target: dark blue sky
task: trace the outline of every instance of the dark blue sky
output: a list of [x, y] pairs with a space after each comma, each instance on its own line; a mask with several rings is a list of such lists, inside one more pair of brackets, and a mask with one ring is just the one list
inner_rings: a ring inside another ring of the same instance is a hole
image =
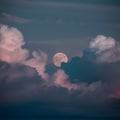
[[[17, 27], [23, 34], [27, 43], [26, 45], [31, 49], [34, 49], [33, 43], [36, 46], [35, 49], [41, 49], [52, 54], [55, 52], [60, 51], [67, 53], [70, 57], [78, 54], [77, 52], [84, 48], [88, 43], [89, 40], [97, 36], [103, 34], [101, 35], [111, 36], [118, 40], [119, 40], [120, 22], [120, 3], [119, 1], [105, 0], [96, 0], [98, 1], [93, 0], [89, 1], [90, 0], [19, 0], [13, 0], [9, 1], [5, 0], [1, 0], [0, 9], [0, 21], [2, 24], [6, 24]], [[69, 49], [75, 49], [76, 47], [76, 51], [72, 51]], [[61, 47], [64, 46], [64, 48]]]

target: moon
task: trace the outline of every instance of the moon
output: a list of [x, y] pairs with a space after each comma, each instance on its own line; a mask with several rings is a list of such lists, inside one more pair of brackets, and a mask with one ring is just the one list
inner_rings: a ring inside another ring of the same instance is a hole
[[53, 64], [58, 67], [60, 67], [62, 62], [68, 63], [66, 62], [68, 62], [68, 58], [66, 54], [62, 53], [58, 52], [60, 53], [56, 53], [53, 57]]

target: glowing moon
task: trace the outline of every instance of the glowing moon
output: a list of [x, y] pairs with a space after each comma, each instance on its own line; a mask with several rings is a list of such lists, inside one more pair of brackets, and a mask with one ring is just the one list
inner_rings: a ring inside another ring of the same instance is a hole
[[62, 53], [56, 53], [53, 57], [53, 62], [55, 66], [60, 67], [62, 62], [66, 62], [64, 63], [68, 62], [68, 58], [66, 54]]

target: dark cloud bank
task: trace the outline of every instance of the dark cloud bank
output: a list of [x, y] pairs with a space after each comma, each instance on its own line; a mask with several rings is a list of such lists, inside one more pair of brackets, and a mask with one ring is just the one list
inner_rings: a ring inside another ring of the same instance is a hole
[[90, 42], [88, 48], [83, 51], [83, 56], [79, 57], [75, 56], [67, 63], [63, 63], [59, 69], [52, 64], [47, 64], [47, 54], [43, 52], [39, 51], [33, 51], [32, 56], [28, 49], [22, 48], [24, 44], [22, 33], [15, 28], [11, 28], [5, 25], [1, 25], [0, 28], [0, 117], [5, 119], [10, 118], [47, 118], [52, 118], [65, 117], [70, 119], [79, 118], [89, 118], [93, 119], [102, 118], [110, 119], [115, 118], [120, 118], [120, 62], [120, 46], [118, 42], [111, 37], [107, 37], [103, 35], [99, 35]]

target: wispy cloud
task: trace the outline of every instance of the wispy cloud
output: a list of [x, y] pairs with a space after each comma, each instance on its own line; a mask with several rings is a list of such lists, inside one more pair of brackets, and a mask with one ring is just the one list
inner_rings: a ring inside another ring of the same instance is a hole
[[0, 18], [13, 22], [20, 23], [27, 23], [31, 21], [32, 20], [20, 17], [6, 13], [2, 13], [0, 16]]
[[24, 4], [35, 6], [42, 6], [46, 7], [59, 8], [66, 8], [81, 9], [93, 9], [105, 11], [103, 10], [107, 11], [106, 10], [108, 11], [113, 10], [111, 11], [116, 10], [114, 11], [120, 10], [119, 6], [110, 5], [96, 4], [89, 4], [79, 3], [65, 2], [58, 2], [44, 1], [40, 1], [42, 0], [38, 1], [26, 0], [24, 2]]

